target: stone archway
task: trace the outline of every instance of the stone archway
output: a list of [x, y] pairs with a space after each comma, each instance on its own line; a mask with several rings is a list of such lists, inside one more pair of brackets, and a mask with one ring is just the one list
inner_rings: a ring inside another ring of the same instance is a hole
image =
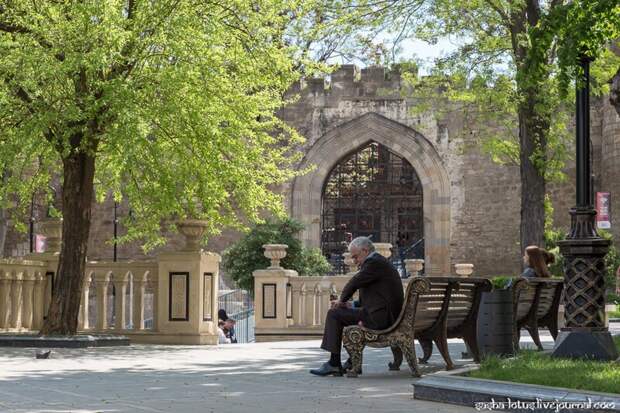
[[298, 177], [294, 180], [290, 196], [290, 215], [306, 224], [306, 229], [302, 234], [302, 241], [306, 246], [319, 247], [321, 232], [321, 200], [323, 185], [333, 167], [345, 156], [370, 141], [374, 141], [384, 145], [406, 159], [416, 170], [424, 191], [423, 209], [424, 219], [425, 249], [426, 273], [434, 275], [450, 273], [449, 241], [450, 237], [450, 187], [448, 175], [436, 150], [426, 138], [411, 128], [374, 113], [368, 113], [333, 129], [320, 138], [309, 150], [300, 164], [300, 170], [314, 164], [316, 168], [304, 176]]

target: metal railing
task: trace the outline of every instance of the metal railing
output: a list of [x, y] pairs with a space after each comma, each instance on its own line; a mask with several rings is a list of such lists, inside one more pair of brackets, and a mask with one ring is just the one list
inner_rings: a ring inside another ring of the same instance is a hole
[[255, 325], [254, 314], [254, 303], [250, 293], [245, 290], [238, 289], [233, 291], [223, 292], [218, 298], [218, 308], [226, 311], [228, 317], [236, 321], [235, 330], [235, 337], [238, 343], [247, 343], [255, 341], [254, 329]]

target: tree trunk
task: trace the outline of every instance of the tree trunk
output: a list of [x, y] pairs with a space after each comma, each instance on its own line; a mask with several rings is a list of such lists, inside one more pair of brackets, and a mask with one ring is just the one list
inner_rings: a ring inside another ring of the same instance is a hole
[[536, 91], [530, 89], [519, 108], [519, 129], [520, 147], [521, 208], [520, 243], [523, 252], [528, 245], [536, 245], [544, 248], [544, 228], [545, 216], [544, 203], [546, 188], [545, 179], [541, 170], [536, 166], [532, 160], [534, 154], [540, 155], [539, 151], [546, 152], [546, 138], [549, 122], [536, 109], [536, 104], [541, 105], [536, 99]]
[[[8, 212], [6, 209], [0, 208], [0, 258], [4, 257], [4, 251], [6, 239], [8, 228]], [[8, 172], [5, 168], [2, 172], [0, 179], [0, 184], [5, 185], [8, 179]]]
[[86, 262], [87, 246], [91, 221], [91, 205], [94, 198], [94, 189], [93, 184], [95, 168], [95, 157], [80, 151], [75, 150], [67, 158], [63, 159], [64, 177], [62, 193], [62, 208], [63, 216], [62, 243], [57, 274], [54, 286], [54, 291], [46, 321], [41, 330], [41, 335], [71, 335], [76, 333]]
[[617, 111], [618, 115], [620, 115], [620, 67], [612, 79], [612, 84], [610, 90], [610, 101]]

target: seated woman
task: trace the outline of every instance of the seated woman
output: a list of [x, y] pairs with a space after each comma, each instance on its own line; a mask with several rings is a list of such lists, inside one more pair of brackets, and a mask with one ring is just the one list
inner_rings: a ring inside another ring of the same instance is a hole
[[555, 258], [553, 254], [537, 246], [532, 245], [527, 247], [523, 257], [525, 268], [521, 276], [529, 278], [536, 277], [552, 277], [547, 266], [555, 262]]

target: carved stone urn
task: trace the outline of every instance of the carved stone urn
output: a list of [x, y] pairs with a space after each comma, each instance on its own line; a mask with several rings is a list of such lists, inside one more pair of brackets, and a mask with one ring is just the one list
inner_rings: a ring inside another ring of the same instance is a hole
[[388, 258], [391, 256], [391, 252], [392, 244], [388, 243], [374, 243], [375, 249], [378, 253], [386, 258]]
[[456, 263], [458, 264], [454, 264], [456, 274], [463, 277], [467, 277], [471, 275], [473, 272], [474, 265], [469, 263]]
[[351, 257], [351, 253], [347, 252], [343, 254], [344, 259], [344, 263], [346, 267], [347, 271], [347, 273], [354, 272], [357, 268], [354, 261]]
[[184, 219], [176, 222], [176, 225], [179, 231], [185, 238], [185, 245], [181, 251], [188, 252], [196, 252], [201, 250], [201, 240], [208, 226], [207, 221], [195, 219]]
[[407, 273], [409, 273], [412, 277], [420, 275], [420, 271], [423, 269], [424, 265], [424, 260], [422, 259], [405, 259], [404, 262]]
[[277, 269], [282, 268], [279, 261], [286, 257], [287, 253], [288, 245], [284, 244], [265, 244], [262, 246], [264, 249], [264, 256], [271, 260], [271, 266], [267, 269]]
[[62, 228], [63, 224], [62, 219], [54, 218], [47, 218], [38, 222], [38, 233], [44, 236], [46, 240], [45, 252], [50, 253], [54, 253], [59, 252], [62, 242]]

